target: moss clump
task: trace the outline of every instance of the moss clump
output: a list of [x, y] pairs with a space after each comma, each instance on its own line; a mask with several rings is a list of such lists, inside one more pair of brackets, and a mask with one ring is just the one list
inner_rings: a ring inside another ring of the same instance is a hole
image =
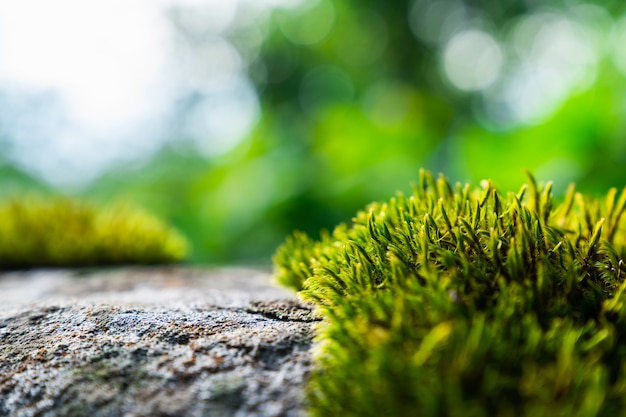
[[550, 184], [538, 187], [533, 180], [519, 192], [502, 196], [488, 184], [480, 188], [449, 184], [442, 176], [437, 179], [423, 171], [411, 197], [400, 195], [384, 203], [373, 203], [357, 214], [350, 225], [341, 225], [316, 241], [298, 232], [288, 239], [275, 256], [278, 279], [317, 304], [325, 319], [319, 330], [318, 368], [309, 387], [313, 415], [370, 416], [605, 416], [626, 415], [626, 285], [624, 212], [626, 205], [626, 190], [619, 195], [613, 188], [602, 201], [586, 198], [570, 188], [564, 202], [554, 209]]
[[107, 265], [120, 264], [148, 264], [173, 262], [181, 260], [188, 252], [188, 242], [177, 232], [147, 213], [127, 205], [120, 205], [106, 209], [98, 209], [84, 202], [60, 198], [47, 199], [37, 198], [15, 198], [0, 204], [0, 269], [11, 269], [47, 266], [55, 267]]

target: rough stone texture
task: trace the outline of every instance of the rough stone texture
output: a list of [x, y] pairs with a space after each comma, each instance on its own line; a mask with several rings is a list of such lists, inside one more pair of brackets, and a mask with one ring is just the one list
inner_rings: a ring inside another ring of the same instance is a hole
[[303, 414], [303, 387], [311, 368], [310, 350], [315, 318], [309, 306], [298, 304], [293, 294], [271, 284], [267, 273], [253, 270], [227, 270], [209, 271], [179, 268], [133, 268], [102, 271], [40, 271], [0, 274], [0, 415], [21, 416], [294, 416]]

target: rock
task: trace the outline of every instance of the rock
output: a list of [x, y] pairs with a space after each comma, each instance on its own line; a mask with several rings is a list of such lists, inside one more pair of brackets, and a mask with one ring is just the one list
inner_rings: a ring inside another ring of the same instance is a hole
[[315, 318], [309, 306], [300, 304], [292, 293], [272, 285], [266, 272], [250, 270], [228, 270], [210, 271], [180, 268], [131, 268], [105, 271], [34, 271], [0, 275], [0, 293], [2, 297], [0, 312], [0, 415], [28, 416], [297, 416], [303, 413], [304, 386], [311, 367], [311, 347]]

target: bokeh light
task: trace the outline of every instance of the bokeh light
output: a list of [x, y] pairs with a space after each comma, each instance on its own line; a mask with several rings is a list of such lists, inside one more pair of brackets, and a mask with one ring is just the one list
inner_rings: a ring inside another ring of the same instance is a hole
[[539, 12], [521, 18], [511, 27], [509, 45], [516, 60], [516, 66], [510, 69], [510, 77], [501, 88], [502, 99], [506, 103], [511, 121], [517, 123], [536, 123], [543, 120], [557, 110], [571, 94], [590, 88], [595, 81], [597, 64], [599, 59], [598, 52], [593, 46], [589, 32], [593, 29], [573, 20], [565, 15], [548, 12]]
[[278, 22], [283, 34], [293, 43], [299, 45], [313, 45], [323, 40], [330, 32], [333, 27], [335, 19], [335, 13], [333, 3], [329, 0], [308, 0], [297, 5], [300, 7], [294, 7], [289, 10], [284, 10], [279, 16]]
[[614, 28], [613, 35], [613, 40], [614, 48], [612, 57], [615, 65], [622, 75], [626, 76], [626, 16], [624, 16], [617, 23]]
[[447, 44], [443, 52], [443, 65], [445, 74], [454, 86], [464, 91], [476, 91], [485, 89], [493, 84], [499, 76], [503, 65], [503, 55], [497, 41], [487, 33], [476, 29], [471, 29], [456, 33]]
[[286, 234], [297, 228], [313, 233], [346, 220], [371, 200], [387, 198], [398, 190], [408, 192], [421, 167], [446, 173], [453, 180], [477, 182], [489, 177], [503, 190], [518, 189], [527, 168], [541, 181], [554, 180], [557, 198], [572, 180], [594, 193], [626, 184], [626, 5], [619, 1], [472, 2], [465, 0], [401, 0], [397, 2], [365, 2], [354, 0], [151, 0], [91, 2], [27, 0], [0, 4], [0, 198], [18, 189], [78, 194], [100, 201], [125, 197], [166, 217], [187, 234], [194, 246], [194, 262], [264, 262]]

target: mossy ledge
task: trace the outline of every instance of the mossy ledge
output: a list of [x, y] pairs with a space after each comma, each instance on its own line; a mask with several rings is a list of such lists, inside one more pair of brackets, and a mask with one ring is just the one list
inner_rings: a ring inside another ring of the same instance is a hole
[[177, 262], [185, 257], [189, 249], [186, 239], [176, 231], [152, 215], [128, 204], [119, 204], [106, 208], [99, 208], [84, 201], [58, 197], [30, 197], [14, 197], [0, 204], [0, 269], [18, 269], [40, 267], [71, 267], [132, 264], [153, 264]]
[[351, 221], [316, 240], [297, 232], [275, 254], [277, 280], [300, 291], [302, 297], [315, 303], [325, 320], [319, 326], [318, 366], [308, 388], [312, 415], [371, 416], [607, 416], [626, 415], [626, 236], [625, 225], [626, 191], [610, 190], [605, 199], [597, 200], [579, 194], [571, 185], [562, 203], [555, 208], [550, 183], [538, 186], [533, 178], [517, 193], [499, 194], [488, 181], [479, 187], [451, 183], [424, 170], [410, 197], [399, 194], [388, 202], [371, 204]]

